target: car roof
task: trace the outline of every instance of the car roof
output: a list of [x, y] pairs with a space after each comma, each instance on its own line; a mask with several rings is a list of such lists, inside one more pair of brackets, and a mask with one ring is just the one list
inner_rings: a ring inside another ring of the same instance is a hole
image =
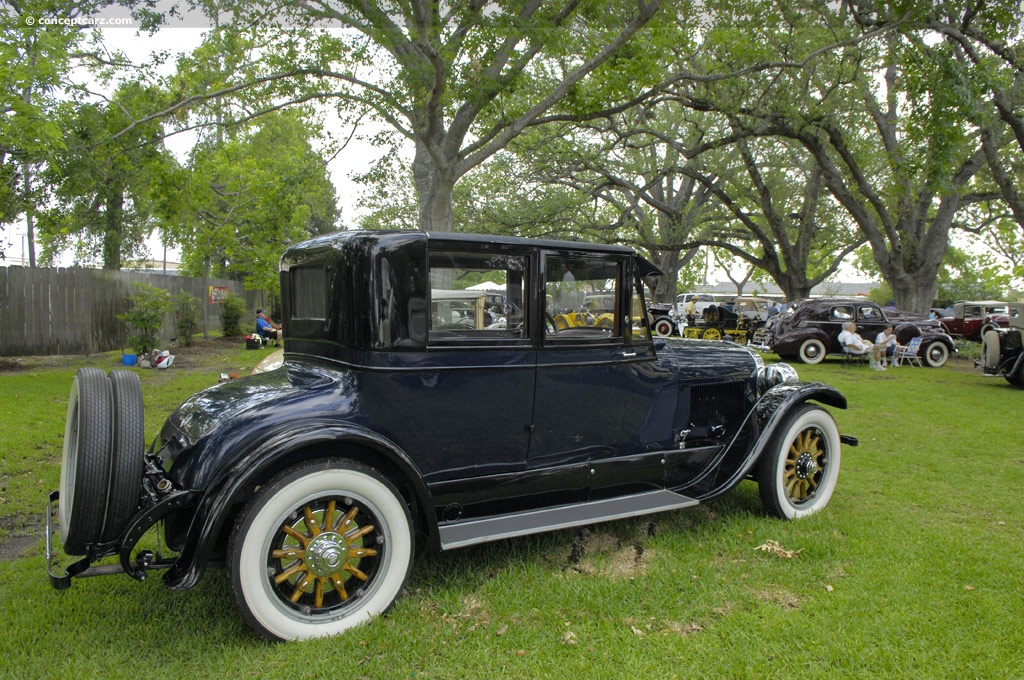
[[622, 245], [547, 239], [535, 239], [520, 237], [473, 233], [408, 230], [346, 230], [316, 237], [290, 247], [286, 256], [293, 252], [316, 250], [327, 248], [340, 249], [347, 243], [358, 241], [376, 243], [379, 247], [422, 239], [442, 244], [472, 244], [505, 245], [552, 250], [582, 251], [633, 256], [639, 263], [641, 276], [660, 275], [665, 274], [658, 267], [636, 252], [633, 248]]

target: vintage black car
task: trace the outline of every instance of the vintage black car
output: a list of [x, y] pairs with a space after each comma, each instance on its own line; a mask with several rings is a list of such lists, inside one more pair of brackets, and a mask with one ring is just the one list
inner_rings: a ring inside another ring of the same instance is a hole
[[1024, 302], [1014, 302], [1006, 304], [1006, 318], [1008, 327], [991, 327], [982, 334], [982, 357], [979, 365], [986, 375], [1002, 376], [1012, 385], [1024, 388]]
[[[189, 589], [211, 565], [225, 563], [239, 609], [256, 631], [271, 639], [299, 639], [340, 633], [387, 611], [404, 587], [417, 548], [446, 549], [706, 503], [753, 477], [767, 512], [788, 520], [825, 508], [836, 486], [843, 444], [857, 441], [840, 433], [825, 405], [845, 409], [846, 398], [828, 385], [801, 382], [787, 364], [766, 365], [754, 351], [732, 343], [652, 339], [643, 298], [645, 278], [659, 273], [628, 247], [453, 234], [349, 231], [304, 242], [285, 251], [281, 272], [285, 357], [282, 367], [214, 386], [193, 396], [171, 415], [148, 450], [144, 452], [140, 382], [130, 370], [81, 369], [73, 381], [59, 489], [49, 497], [56, 506], [63, 553], [85, 557], [64, 568], [48, 523], [48, 568], [53, 586], [66, 589], [76, 577], [123, 571], [141, 581], [151, 569], [165, 569], [164, 582], [173, 589]], [[484, 279], [502, 286], [504, 323], [487, 323], [479, 296], [459, 292]], [[140, 537], [159, 524], [169, 556], [142, 549]], [[570, 327], [554, 321], [597, 300], [604, 306]], [[113, 555], [117, 564], [96, 564]]]
[[920, 359], [928, 366], [941, 368], [956, 349], [953, 339], [946, 333], [936, 329], [931, 321], [928, 325], [897, 319], [890, 320], [883, 309], [869, 300], [857, 298], [815, 298], [795, 302], [783, 313], [776, 316], [769, 322], [765, 335], [756, 339], [759, 344], [786, 359], [795, 359], [808, 364], [818, 364], [829, 354], [842, 354], [842, 348], [838, 340], [844, 323], [850, 321], [856, 323], [860, 336], [873, 343], [880, 331], [892, 324], [899, 343], [906, 346], [913, 337], [921, 337]]

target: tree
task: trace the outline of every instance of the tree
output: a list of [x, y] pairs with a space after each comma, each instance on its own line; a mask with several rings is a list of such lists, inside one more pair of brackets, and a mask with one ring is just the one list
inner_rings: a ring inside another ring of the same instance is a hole
[[767, 274], [784, 292], [787, 298], [793, 300], [809, 297], [811, 289], [834, 274], [846, 258], [866, 240], [825, 190], [821, 170], [813, 159], [792, 143], [784, 139], [747, 138], [741, 135], [724, 149], [740, 159], [742, 172], [721, 173], [701, 179], [733, 216], [730, 224], [698, 242], [722, 250]]
[[[417, 0], [400, 0], [386, 9], [372, 2], [334, 3], [322, 0], [263, 8], [284, 13], [284, 20], [300, 29], [271, 36], [235, 78], [210, 82], [199, 73], [177, 108], [260, 86], [271, 109], [289, 102], [334, 99], [348, 121], [369, 114], [414, 148], [411, 173], [418, 200], [418, 227], [445, 232], [452, 229], [452, 195], [457, 181], [532, 126], [541, 124], [557, 113], [588, 114], [612, 101], [623, 102], [635, 96], [637, 86], [655, 76], [650, 50], [637, 49], [624, 59], [619, 53], [654, 18], [663, 0], [532, 1], [527, 4], [475, 1], [445, 5]], [[581, 101], [571, 97], [587, 78], [604, 79], [606, 97], [598, 101]], [[347, 29], [330, 33], [320, 30], [318, 23], [326, 20]], [[233, 30], [248, 34], [251, 28], [235, 24]], [[261, 14], [249, 4], [243, 15]]]
[[61, 105], [58, 117], [65, 132], [67, 149], [56, 155], [44, 175], [52, 196], [51, 206], [40, 215], [40, 236], [46, 260], [50, 260], [63, 250], [74, 248], [81, 262], [101, 261], [104, 269], [120, 269], [127, 261], [145, 255], [145, 239], [152, 228], [150, 195], [156, 177], [161, 176], [172, 161], [162, 146], [163, 128], [157, 120], [133, 127], [131, 135], [113, 136], [141, 116], [137, 111], [158, 105], [163, 94], [157, 89], [136, 84], [126, 84], [119, 88], [110, 102], [79, 104], [68, 102]]
[[[66, 25], [41, 26], [38, 22], [53, 17], [58, 11], [65, 17], [76, 16], [94, 3], [78, 3], [55, 9], [52, 4], [27, 0], [26, 2], [4, 3], [0, 10], [0, 85], [0, 212], [0, 225], [7, 224], [26, 214], [29, 265], [35, 267], [34, 227], [36, 198], [32, 180], [38, 165], [63, 147], [63, 132], [51, 115], [56, 103], [55, 90], [68, 84], [67, 78], [82, 37], [79, 28]], [[0, 242], [0, 260], [5, 248]]]
[[[693, 106], [723, 112], [743, 134], [781, 137], [799, 142], [817, 163], [825, 186], [848, 213], [869, 243], [880, 271], [891, 286], [900, 307], [920, 312], [927, 310], [936, 295], [936, 278], [958, 210], [985, 195], [973, 193], [973, 180], [985, 161], [980, 145], [966, 126], [946, 115], [941, 89], [932, 87], [927, 74], [914, 70], [913, 64], [924, 60], [920, 52], [931, 48], [925, 42], [906, 40], [893, 31], [865, 30], [838, 11], [822, 6], [809, 9], [789, 5], [778, 19], [761, 17], [755, 25], [728, 24], [731, 33], [751, 30], [757, 45], [791, 54], [803, 68], [781, 70], [767, 77], [680, 93]], [[818, 50], [820, 33], [848, 38], [849, 46], [822, 55]], [[726, 41], [715, 44], [719, 61], [749, 57]], [[763, 31], [764, 25], [788, 23], [792, 30]], [[817, 54], [812, 61], [801, 61], [804, 54]]]
[[194, 149], [188, 168], [175, 168], [161, 185], [160, 209], [169, 241], [183, 246], [183, 265], [187, 272], [208, 277], [213, 272], [244, 281], [248, 287], [277, 292], [279, 260], [288, 244], [336, 229], [337, 200], [322, 157], [310, 146], [308, 121], [299, 110], [260, 117], [258, 127], [234, 134], [234, 138], [220, 145], [212, 139]]
[[943, 50], [921, 50], [923, 57], [934, 57], [923, 66], [937, 76], [934, 91], [937, 96], [940, 92], [947, 111], [977, 126], [986, 161], [997, 189], [1020, 227], [1024, 232], [1024, 187], [1022, 181], [1024, 162], [1024, 54], [1021, 50], [1024, 20], [1024, 7], [1015, 0], [989, 0], [982, 2], [959, 0], [942, 0], [909, 8], [903, 3], [873, 3], [853, 2], [854, 16], [864, 25], [875, 27], [892, 26], [910, 39], [921, 43], [923, 34], [941, 35], [952, 50], [953, 60]]

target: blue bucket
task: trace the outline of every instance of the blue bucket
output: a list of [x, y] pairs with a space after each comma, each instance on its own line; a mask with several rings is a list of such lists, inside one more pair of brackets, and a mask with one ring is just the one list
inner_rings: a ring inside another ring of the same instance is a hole
[[122, 362], [124, 366], [132, 366], [136, 365], [137, 357], [135, 354], [130, 354], [122, 353]]

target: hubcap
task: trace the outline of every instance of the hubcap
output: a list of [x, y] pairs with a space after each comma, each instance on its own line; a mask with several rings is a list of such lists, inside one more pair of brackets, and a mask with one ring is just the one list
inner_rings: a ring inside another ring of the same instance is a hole
[[347, 558], [348, 551], [342, 536], [334, 532], [324, 532], [312, 539], [304, 552], [304, 561], [309, 572], [317, 577], [327, 577], [337, 572]]
[[366, 546], [383, 544], [383, 538], [378, 534], [370, 516], [346, 498], [347, 512], [340, 513], [336, 500], [309, 504], [295, 511], [277, 533], [268, 556], [269, 575], [280, 597], [307, 614], [314, 610], [326, 611], [341, 607], [354, 593], [357, 597], [376, 572], [378, 549]]
[[799, 433], [790, 446], [783, 472], [783, 479], [788, 496], [796, 504], [805, 503], [814, 497], [827, 464], [827, 453], [822, 442], [824, 438], [816, 428], [808, 428]]

